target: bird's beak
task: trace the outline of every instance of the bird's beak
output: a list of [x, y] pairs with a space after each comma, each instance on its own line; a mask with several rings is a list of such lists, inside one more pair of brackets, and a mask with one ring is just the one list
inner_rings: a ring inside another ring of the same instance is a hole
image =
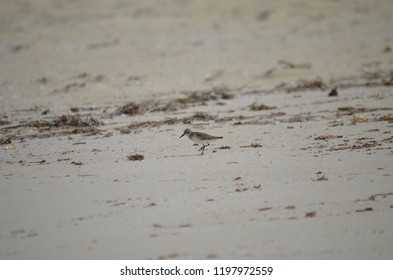
[[183, 137], [185, 134], [184, 132], [179, 138], [179, 139]]

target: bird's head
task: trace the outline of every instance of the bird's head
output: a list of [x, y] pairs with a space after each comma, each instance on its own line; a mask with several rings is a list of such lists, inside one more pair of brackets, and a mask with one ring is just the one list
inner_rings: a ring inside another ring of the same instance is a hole
[[183, 137], [185, 135], [189, 136], [188, 135], [192, 132], [190, 129], [186, 129], [183, 133], [179, 138], [179, 139]]

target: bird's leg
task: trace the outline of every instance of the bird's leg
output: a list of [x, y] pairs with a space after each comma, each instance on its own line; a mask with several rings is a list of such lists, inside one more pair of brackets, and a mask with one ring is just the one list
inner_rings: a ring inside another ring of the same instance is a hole
[[203, 155], [205, 148], [210, 145], [208, 142], [206, 146], [203, 142], [202, 145], [202, 147], [198, 150], [201, 150], [202, 151], [201, 155]]
[[209, 144], [208, 142], [206, 146], [203, 142], [202, 145], [202, 147], [198, 150], [201, 151], [205, 149], [205, 147], [209, 146]]

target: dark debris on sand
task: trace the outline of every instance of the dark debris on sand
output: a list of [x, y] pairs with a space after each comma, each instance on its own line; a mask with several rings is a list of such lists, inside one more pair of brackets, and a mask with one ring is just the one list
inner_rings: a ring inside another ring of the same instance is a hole
[[119, 115], [123, 114], [131, 116], [135, 115], [142, 114], [147, 110], [147, 103], [135, 104], [137, 103], [131, 102], [117, 109], [112, 115]]
[[245, 146], [240, 146], [240, 148], [260, 148], [264, 147], [260, 144], [256, 143], [252, 143], [252, 144]]
[[12, 143], [10, 138], [8, 137], [4, 137], [0, 138], [0, 146], [3, 145], [10, 144]]
[[204, 113], [197, 113], [193, 115], [188, 117], [178, 118], [170, 118], [159, 121], [145, 121], [135, 122], [131, 124], [126, 126], [127, 127], [116, 128], [126, 134], [132, 132], [129, 130], [132, 130], [149, 127], [159, 127], [165, 125], [185, 124], [189, 124], [195, 121], [217, 121], [215, 122], [226, 121], [233, 119], [231, 118], [221, 118]]
[[18, 125], [4, 127], [0, 130], [5, 133], [10, 140], [15, 139], [24, 139], [25, 137], [32, 138], [45, 138], [58, 135], [83, 134], [87, 136], [97, 134], [101, 131], [97, 129], [102, 123], [92, 116], [68, 115], [63, 115], [56, 117], [52, 120], [21, 121]]
[[69, 115], [62, 115], [51, 121], [43, 120], [38, 120], [30, 122], [25, 124], [27, 126], [36, 128], [42, 131], [47, 130], [66, 129], [60, 134], [95, 134], [98, 132], [96, 128], [101, 124], [99, 121], [92, 117], [86, 117], [84, 118], [78, 115], [71, 116]]
[[127, 156], [128, 159], [132, 161], [142, 161], [144, 158], [144, 156], [140, 154], [131, 154]]
[[186, 96], [182, 98], [178, 98], [174, 100], [166, 102], [160, 101], [156, 102], [152, 101], [145, 101], [138, 104], [134, 102], [131, 102], [117, 109], [111, 116], [121, 115], [123, 114], [131, 116], [143, 114], [149, 112], [168, 112], [186, 108], [197, 105], [203, 105], [210, 101], [215, 101], [232, 99], [234, 97], [233, 94], [229, 93], [229, 90], [225, 88], [215, 88], [211, 90], [183, 92], [182, 94]]
[[253, 111], [272, 110], [278, 108], [275, 106], [270, 106], [263, 104], [252, 103], [249, 107], [250, 110]]
[[6, 120], [0, 118], [0, 126], [6, 125], [10, 124], [10, 122]]

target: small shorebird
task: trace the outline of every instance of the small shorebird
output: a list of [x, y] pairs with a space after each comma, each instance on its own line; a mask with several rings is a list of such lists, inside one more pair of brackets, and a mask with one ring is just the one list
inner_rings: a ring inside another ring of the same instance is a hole
[[186, 129], [179, 139], [183, 137], [184, 135], [188, 136], [189, 139], [194, 142], [202, 144], [202, 147], [198, 150], [202, 151], [201, 155], [203, 155], [205, 148], [210, 145], [209, 142], [214, 141], [218, 139], [222, 139], [224, 137], [214, 136], [205, 133], [199, 132], [194, 132], [189, 129]]

